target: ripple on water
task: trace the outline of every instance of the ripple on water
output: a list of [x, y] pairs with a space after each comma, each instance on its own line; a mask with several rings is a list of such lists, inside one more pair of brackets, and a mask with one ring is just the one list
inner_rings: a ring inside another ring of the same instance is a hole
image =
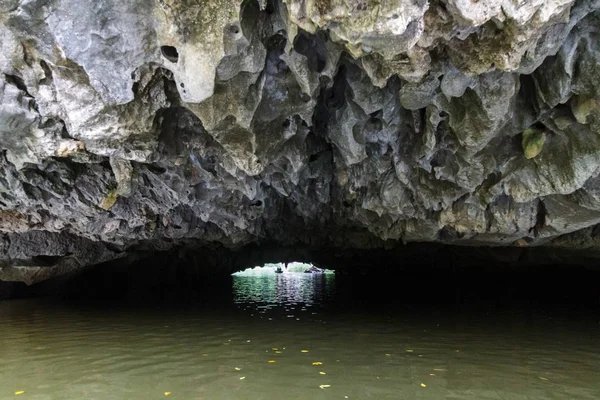
[[438, 313], [436, 318], [420, 318], [419, 311], [351, 312], [336, 306], [333, 279], [304, 274], [274, 274], [270, 276], [234, 278], [232, 304], [221, 304], [212, 309], [162, 309], [138, 311], [75, 308], [54, 305], [41, 299], [0, 303], [0, 399], [13, 398], [16, 391], [24, 390], [27, 399], [141, 399], [164, 398], [164, 392], [170, 392], [169, 399], [330, 399], [334, 398], [367, 399], [599, 399], [600, 336], [597, 322], [585, 319], [574, 322], [562, 313], [549, 318], [525, 318], [517, 312], [484, 314]]

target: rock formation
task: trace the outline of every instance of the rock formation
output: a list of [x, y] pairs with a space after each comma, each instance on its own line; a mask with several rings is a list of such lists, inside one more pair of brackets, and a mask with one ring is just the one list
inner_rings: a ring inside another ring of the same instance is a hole
[[324, 249], [338, 252], [402, 247], [406, 242], [431, 242], [477, 246], [504, 246], [548, 251], [579, 251], [594, 257], [599, 248], [600, 193], [600, 0], [285, 0], [205, 0], [82, 1], [78, 0], [0, 0], [0, 280], [32, 283], [105, 261], [172, 249], [198, 249], [209, 254], [255, 246]]

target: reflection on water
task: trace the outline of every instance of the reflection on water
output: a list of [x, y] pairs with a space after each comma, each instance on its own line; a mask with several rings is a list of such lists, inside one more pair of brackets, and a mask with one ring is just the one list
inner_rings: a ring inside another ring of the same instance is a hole
[[268, 270], [267, 271], [233, 275], [233, 290], [234, 302], [238, 304], [276, 305], [301, 303], [309, 307], [315, 304], [321, 304], [331, 297], [334, 291], [334, 284], [335, 274], [313, 274], [288, 272], [277, 274]]
[[[377, 303], [366, 312], [342, 307], [340, 299], [349, 299], [353, 294], [341, 293], [345, 285], [334, 287], [335, 276], [286, 273], [233, 277], [231, 302], [189, 308], [116, 309], [67, 305], [43, 299], [0, 302], [0, 399], [68, 400], [99, 399], [168, 399], [247, 400], [294, 399], [478, 399], [600, 399], [600, 317], [597, 309], [580, 312], [551, 308], [534, 310], [526, 307], [445, 310], [428, 306], [407, 309], [396, 304]], [[394, 283], [398, 288], [427, 287], [426, 280], [399, 280]], [[357, 295], [360, 285], [356, 283], [351, 287]]]

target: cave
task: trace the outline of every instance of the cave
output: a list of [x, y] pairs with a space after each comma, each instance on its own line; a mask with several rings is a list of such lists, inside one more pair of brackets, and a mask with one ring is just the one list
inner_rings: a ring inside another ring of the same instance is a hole
[[[135, 9], [108, 1], [88, 16], [76, 3], [64, 2], [40, 12], [46, 22], [40, 25], [20, 8], [6, 10], [3, 71], [3, 94], [0, 166], [0, 278], [6, 295], [9, 286], [32, 285], [79, 274], [94, 266], [129, 263], [165, 253], [202, 260], [202, 266], [190, 261], [190, 268], [221, 277], [252, 263], [292, 256], [352, 271], [422, 265], [453, 263], [523, 266], [567, 264], [595, 268], [599, 259], [598, 228], [600, 221], [598, 119], [595, 46], [598, 13], [589, 1], [565, 2], [545, 15], [537, 2], [501, 13], [495, 6], [415, 2], [402, 11], [391, 6], [374, 15], [370, 4], [357, 1], [346, 17], [324, 4], [317, 7], [275, 0], [231, 2], [215, 9], [197, 4], [170, 6], [160, 1]], [[199, 14], [207, 21], [195, 23]]]
[[[574, 387], [573, 362], [591, 377], [600, 365], [596, 349], [600, 241], [600, 0], [416, 0], [379, 2], [364, 0], [193, 0], [103, 1], [89, 5], [77, 0], [0, 0], [0, 317], [7, 322], [0, 330], [0, 370], [13, 369], [22, 355], [33, 366], [0, 379], [0, 396], [62, 396], [58, 383], [67, 383], [68, 398], [118, 398], [168, 396], [184, 398], [334, 398], [486, 398], [552, 398], [559, 393], [572, 399], [600, 397], [598, 384], [584, 379], [581, 390]], [[196, 367], [204, 373], [173, 376], [158, 366], [172, 349], [179, 356], [175, 370]], [[56, 360], [56, 372], [34, 375], [64, 347], [65, 354], [80, 362], [81, 374], [65, 360]], [[245, 281], [236, 272], [275, 263], [285, 267]], [[577, 337], [582, 337], [583, 357], [575, 360], [550, 344], [563, 341], [574, 350]], [[297, 370], [287, 370], [283, 354], [293, 348]], [[498, 359], [478, 364], [477, 357], [492, 347]], [[293, 261], [308, 264], [307, 273], [284, 268]], [[476, 366], [482, 365], [491, 387], [483, 385]], [[264, 396], [253, 377], [273, 390]], [[70, 347], [60, 334], [70, 336], [81, 347]], [[475, 320], [484, 324], [479, 335], [470, 323]], [[262, 361], [255, 343], [271, 357]], [[542, 335], [537, 343], [526, 334], [533, 331]], [[116, 357], [104, 365], [103, 351]], [[496, 376], [490, 364], [505, 368]], [[244, 297], [247, 282], [254, 296]], [[303, 384], [289, 378], [301, 373]], [[172, 327], [182, 341], [168, 335]], [[503, 389], [502, 379], [515, 384]]]

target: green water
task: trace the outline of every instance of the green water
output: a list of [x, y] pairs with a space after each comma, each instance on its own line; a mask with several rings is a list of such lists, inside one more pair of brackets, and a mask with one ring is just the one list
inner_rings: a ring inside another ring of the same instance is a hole
[[581, 314], [540, 312], [533, 315], [527, 310], [441, 311], [436, 307], [398, 307], [347, 305], [352, 293], [339, 294], [333, 275], [273, 274], [234, 276], [230, 292], [214, 301], [197, 305], [143, 308], [105, 307], [66, 304], [46, 298], [0, 302], [0, 399], [62, 400], [101, 399], [346, 399], [600, 399], [600, 318], [596, 312]]

